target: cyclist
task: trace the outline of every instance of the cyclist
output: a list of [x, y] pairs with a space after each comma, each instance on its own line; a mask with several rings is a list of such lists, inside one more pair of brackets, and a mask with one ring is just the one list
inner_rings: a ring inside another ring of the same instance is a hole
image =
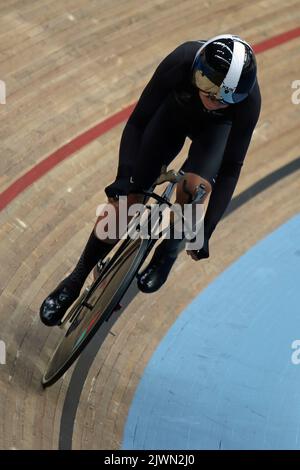
[[[211, 193], [204, 221], [204, 243], [201, 249], [187, 252], [195, 261], [209, 257], [209, 239], [231, 200], [251, 138], [259, 116], [261, 103], [254, 52], [248, 43], [235, 35], [225, 34], [203, 41], [191, 41], [181, 44], [161, 62], [143, 92], [124, 129], [120, 144], [118, 171], [115, 181], [104, 189], [109, 201], [118, 213], [118, 196], [128, 195], [128, 205], [142, 201], [141, 189], [149, 189], [159, 175], [162, 165], [169, 165], [181, 150], [187, 137], [191, 140], [188, 156], [183, 165], [185, 185], [183, 181], [177, 185], [176, 202], [182, 205], [189, 201], [186, 190], [192, 195], [200, 184], [204, 185], [207, 195]], [[116, 241], [96, 232], [97, 223], [104, 218], [101, 213], [90, 236], [83, 252], [75, 268], [44, 301], [40, 310], [41, 320], [48, 326], [56, 325], [78, 296], [86, 278], [97, 262], [107, 254]], [[174, 237], [170, 239], [164, 239], [156, 249], [152, 259], [146, 269], [139, 275], [138, 286], [144, 292], [153, 292], [159, 289], [166, 280], [176, 259], [181, 241]]]

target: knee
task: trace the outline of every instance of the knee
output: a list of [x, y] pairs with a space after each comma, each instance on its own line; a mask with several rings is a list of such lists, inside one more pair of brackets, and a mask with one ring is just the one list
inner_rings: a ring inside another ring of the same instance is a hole
[[205, 192], [205, 193], [201, 199], [196, 202], [204, 203], [206, 199], [212, 190], [211, 183], [207, 180], [198, 175], [191, 173], [186, 173], [184, 177], [177, 187], [177, 201], [181, 204], [185, 204], [196, 198], [197, 198], [198, 191], [200, 186], [201, 185]]
[[120, 212], [126, 211], [125, 217], [127, 218], [127, 224], [133, 215], [129, 216], [128, 210], [132, 205], [137, 204], [142, 204], [144, 198], [144, 194], [132, 193], [127, 196], [123, 196], [125, 199], [120, 200], [116, 198], [110, 197], [108, 198], [106, 203], [98, 206], [97, 213], [97, 219], [94, 228], [94, 234], [99, 238], [104, 239], [109, 242], [109, 235], [108, 233], [110, 228], [112, 229], [111, 233], [117, 234], [111, 237], [113, 243], [121, 230], [126, 229], [126, 227], [120, 227]]

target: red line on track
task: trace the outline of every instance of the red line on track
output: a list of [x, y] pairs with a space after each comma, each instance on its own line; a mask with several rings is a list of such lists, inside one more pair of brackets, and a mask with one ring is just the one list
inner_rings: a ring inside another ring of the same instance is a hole
[[[5, 190], [0, 195], [0, 212], [22, 192], [58, 164], [76, 152], [128, 118], [135, 107], [135, 103], [101, 122], [97, 125], [78, 136], [68, 143], [64, 145], [37, 164], [20, 177]], [[300, 26], [294, 29], [265, 40], [255, 45], [254, 49], [257, 54], [280, 45], [284, 43], [300, 36]]]
[[298, 27], [294, 29], [283, 33], [268, 39], [259, 43], [254, 46], [254, 50], [257, 54], [280, 45], [284, 43], [294, 39], [300, 36], [300, 27]]

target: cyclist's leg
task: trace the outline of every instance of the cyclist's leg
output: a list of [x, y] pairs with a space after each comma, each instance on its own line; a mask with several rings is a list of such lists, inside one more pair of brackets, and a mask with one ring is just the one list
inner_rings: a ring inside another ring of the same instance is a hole
[[[130, 168], [126, 167], [127, 177], [121, 172], [119, 177], [110, 186], [106, 187], [106, 193], [110, 195], [119, 190], [123, 194], [128, 193], [127, 202], [128, 209], [133, 204], [142, 202], [144, 197], [140, 191], [149, 189], [158, 177], [160, 173], [162, 165], [168, 165], [178, 154], [182, 148], [187, 134], [174, 118], [174, 113], [171, 113], [170, 105], [168, 102], [164, 102], [149, 122], [142, 136], [138, 153], [132, 173], [132, 178], [128, 177]], [[104, 239], [103, 226], [101, 222], [105, 216], [105, 209], [97, 221], [98, 226], [97, 231], [98, 237]], [[113, 202], [115, 211], [113, 215], [118, 224], [120, 207], [118, 202]], [[117, 224], [116, 226], [116, 233], [121, 233]], [[110, 197], [109, 201], [113, 201]], [[119, 168], [121, 167], [119, 162]]]
[[79, 296], [81, 289], [88, 275], [98, 261], [104, 257], [111, 250], [112, 245], [105, 242], [97, 237], [93, 229], [90, 235], [83, 251], [75, 267], [71, 273], [59, 283], [57, 287], [49, 294], [43, 302], [40, 309], [40, 317], [43, 323], [49, 326], [53, 326], [57, 324], [64, 315], [67, 310]]
[[[182, 168], [185, 173], [183, 180], [177, 186], [176, 202], [182, 206], [190, 201], [190, 197], [194, 196], [198, 185], [203, 184], [207, 193], [205, 198], [198, 202], [203, 203], [211, 191], [222, 161], [231, 126], [230, 122], [225, 122], [207, 128], [203, 128], [192, 141], [188, 156]], [[141, 274], [138, 280], [139, 288], [144, 292], [148, 293], [156, 291], [163, 285], [167, 278], [177, 257], [180, 250], [185, 242], [184, 237], [184, 230], [177, 234], [175, 226], [175, 230], [171, 232], [169, 238], [165, 238], [156, 249], [152, 259], [148, 266]]]
[[[141, 193], [142, 190], [148, 190], [152, 185], [160, 174], [161, 169], [163, 165], [168, 165], [178, 154], [183, 147], [186, 136], [186, 131], [179, 122], [174, 111], [174, 103], [168, 97], [161, 105], [151, 119], [144, 130], [139, 143], [139, 148], [134, 162], [129, 150], [126, 146], [126, 140], [123, 134], [121, 143], [124, 147], [120, 153], [119, 160], [117, 177], [115, 181], [105, 188], [109, 203], [113, 204], [115, 212], [112, 215], [118, 224], [119, 218], [119, 203], [113, 198], [127, 194], [127, 206], [129, 207], [133, 204], [142, 202], [144, 197]], [[112, 244], [115, 240], [109, 240], [105, 237], [103, 224], [100, 223], [105, 217], [105, 208], [96, 223], [97, 228], [96, 231], [98, 237]], [[120, 233], [119, 227], [116, 225], [116, 234]], [[123, 161], [120, 160], [122, 155]]]
[[[168, 96], [161, 104], [142, 131], [136, 127], [134, 122], [130, 118], [124, 129], [121, 139], [117, 174], [115, 181], [105, 188], [106, 196], [111, 197], [118, 195], [126, 195], [131, 192], [135, 192], [139, 189], [149, 189], [159, 175], [162, 165], [168, 165], [179, 153], [184, 143], [187, 134], [187, 130], [183, 128], [184, 124], [179, 119], [180, 111], [175, 101], [172, 96]], [[135, 181], [134, 185], [131, 180]]]
[[[134, 183], [127, 179], [128, 188], [125, 188], [125, 194], [129, 192], [128, 201], [128, 205], [138, 202], [142, 202], [140, 190], [149, 188], [154, 182], [159, 175], [161, 167], [164, 163], [169, 163], [180, 151], [184, 143], [185, 135], [181, 134], [174, 129], [174, 125], [170, 118], [170, 111], [166, 102], [164, 102], [155, 114], [147, 126], [142, 136], [139, 150], [139, 154], [134, 169]], [[105, 209], [104, 213], [100, 214], [81, 256], [73, 271], [69, 274], [45, 300], [42, 305], [40, 313], [42, 321], [48, 325], [56, 324], [63, 314], [76, 299], [87, 276], [100, 259], [102, 259], [111, 249], [114, 244], [118, 241], [118, 237], [102, 237], [100, 232], [100, 238], [97, 229], [99, 222], [105, 215]], [[116, 201], [109, 199], [109, 203], [113, 205], [117, 215], [116, 220], [118, 220], [118, 214], [119, 206]]]
[[[79, 296], [81, 289], [87, 277], [97, 263], [109, 253], [118, 240], [117, 238], [110, 238], [106, 236], [100, 238], [97, 230], [98, 222], [102, 220], [105, 216], [105, 209], [101, 214], [100, 214], [81, 255], [76, 265], [70, 274], [60, 282], [56, 288], [51, 292], [41, 305], [40, 312], [40, 317], [43, 323], [49, 326], [56, 325], [63, 316], [67, 310]], [[105, 207], [110, 206], [118, 212], [118, 202], [114, 199], [109, 199]], [[140, 197], [136, 196], [134, 199], [138, 201]]]
[[[208, 126], [207, 131], [193, 139], [192, 144], [191, 144], [188, 157], [183, 165], [184, 171], [196, 175], [204, 180], [204, 184], [206, 188], [209, 188], [209, 194], [213, 191], [214, 186], [223, 161], [224, 156], [231, 129], [232, 124], [230, 120], [226, 120]], [[204, 242], [204, 246], [207, 253], [207, 257], [209, 256], [208, 249], [208, 237], [205, 224], [203, 228]]]
[[[190, 173], [196, 175], [192, 178], [201, 178], [204, 180], [204, 184], [212, 189], [223, 159], [224, 154], [231, 127], [231, 121], [225, 121], [217, 124], [209, 124], [199, 133], [192, 140], [188, 156], [184, 163], [182, 168], [187, 174]], [[191, 186], [193, 186], [193, 181], [191, 180]]]
[[[192, 141], [187, 159], [184, 163], [182, 168], [185, 173], [183, 180], [177, 185], [176, 202], [182, 206], [189, 203], [191, 198], [196, 197], [197, 188], [201, 184], [204, 186], [206, 193], [205, 197], [199, 201], [195, 201], [194, 208], [196, 212], [196, 203], [204, 204], [211, 192], [222, 162], [227, 142], [231, 127], [231, 123], [228, 121], [212, 125], [208, 124]], [[172, 251], [176, 245], [176, 239], [173, 243], [165, 243], [166, 248], [168, 247]]]
[[160, 174], [162, 165], [169, 165], [180, 152], [184, 144], [187, 135], [186, 131], [176, 119], [172, 106], [167, 100], [162, 104], [148, 124], [143, 133], [133, 173], [133, 182], [130, 192], [138, 192], [139, 189], [149, 189]]
[[[168, 165], [178, 154], [183, 147], [186, 136], [186, 131], [177, 120], [170, 101], [167, 100], [163, 102], [147, 125], [141, 137], [138, 154], [134, 162], [134, 168], [131, 164], [119, 163], [117, 179], [104, 189], [108, 196], [127, 195], [127, 206], [128, 208], [133, 204], [142, 202], [144, 197], [141, 192], [150, 188], [160, 174], [162, 165]], [[109, 243], [113, 243], [117, 240], [105, 238], [103, 223], [100, 222], [106, 217], [108, 212], [104, 209], [102, 214], [98, 217], [95, 228], [98, 237], [104, 241]], [[120, 206], [118, 201], [112, 197], [108, 197], [109, 203], [113, 205], [114, 209], [112, 216], [116, 222], [116, 234], [120, 233], [118, 224]]]

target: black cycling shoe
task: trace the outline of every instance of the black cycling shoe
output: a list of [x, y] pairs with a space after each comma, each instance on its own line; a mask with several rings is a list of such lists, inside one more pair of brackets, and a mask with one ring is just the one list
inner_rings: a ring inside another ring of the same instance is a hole
[[138, 287], [142, 292], [147, 293], [152, 293], [160, 289], [160, 288], [166, 281], [173, 265], [178, 257], [171, 256], [167, 253], [163, 254], [160, 258], [155, 253], [152, 259], [149, 264], [143, 272], [138, 275], [137, 279], [137, 283]]
[[53, 292], [45, 299], [40, 308], [40, 318], [43, 323], [48, 326], [54, 326], [58, 324], [65, 314], [68, 309], [74, 302], [78, 298], [81, 289], [77, 287], [73, 286], [65, 280], [61, 282]]

